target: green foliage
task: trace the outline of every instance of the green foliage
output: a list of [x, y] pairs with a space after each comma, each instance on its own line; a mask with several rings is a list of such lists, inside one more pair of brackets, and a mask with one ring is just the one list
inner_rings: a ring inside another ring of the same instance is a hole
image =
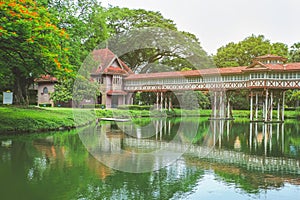
[[106, 107], [106, 105], [102, 104], [84, 104], [83, 103], [82, 108], [92, 108], [101, 109], [105, 109]]
[[54, 91], [55, 92], [51, 93], [51, 98], [55, 103], [60, 102], [67, 102], [71, 100], [72, 99], [72, 95], [73, 79], [66, 79], [64, 80], [59, 82], [54, 85]]
[[53, 105], [49, 103], [42, 103], [44, 104], [39, 104], [39, 107], [51, 107]]
[[247, 96], [249, 92], [246, 90], [241, 90], [237, 91], [233, 91], [230, 96], [230, 103], [233, 108], [233, 109], [240, 110], [248, 110], [249, 108], [249, 98], [248, 100]]
[[244, 40], [237, 43], [231, 42], [226, 45], [221, 47], [217, 50], [217, 54], [212, 57], [217, 67], [227, 67], [242, 66], [246, 66], [250, 65], [253, 58], [267, 54], [272, 54], [281, 56], [286, 57], [288, 56], [288, 46], [282, 43], [272, 43], [268, 40], [262, 35], [254, 36], [256, 35], [251, 35], [251, 36], [244, 39]]
[[80, 106], [82, 104], [83, 100], [93, 100], [95, 103], [96, 98], [100, 93], [99, 87], [97, 83], [98, 82], [91, 82], [89, 78], [88, 77], [84, 77], [80, 75], [78, 75], [76, 80], [74, 84], [73, 91], [72, 99], [74, 104], [72, 104], [76, 107]]
[[119, 104], [118, 109], [125, 110], [150, 110], [151, 106], [143, 105], [144, 106], [136, 105], [120, 105]]
[[208, 109], [210, 107], [211, 103], [208, 96], [209, 94], [210, 93], [204, 94], [203, 92], [197, 91], [197, 94], [199, 95], [197, 95], [199, 106], [201, 109]]
[[197, 109], [199, 108], [199, 104], [198, 97], [199, 93], [198, 95], [197, 92], [193, 91], [187, 91], [183, 93], [182, 101], [180, 106], [184, 109], [190, 110]]
[[[157, 72], [179, 70], [184, 67], [190, 67], [197, 68], [196, 64], [202, 67], [208, 67], [212, 65], [212, 61], [208, 57], [205, 51], [202, 49], [196, 36], [190, 33], [178, 31], [174, 22], [171, 20], [165, 18], [158, 12], [148, 11], [141, 9], [133, 9], [112, 7], [107, 10], [107, 26], [111, 33], [120, 34], [126, 38], [125, 40], [121, 37], [116, 41], [112, 41], [112, 44], [109, 43], [109, 47], [124, 61], [129, 65], [134, 72]], [[128, 49], [129, 52], [124, 53], [124, 49]], [[155, 40], [156, 46], [153, 46]]]
[[[70, 64], [74, 66], [76, 72], [81, 67], [83, 61], [91, 50], [92, 50], [101, 42], [108, 38], [108, 32], [106, 27], [106, 23], [104, 15], [104, 10], [97, 1], [93, 0], [82, 0], [78, 1], [68, 0], [63, 1], [55, 0], [49, 0], [45, 3], [43, 0], [39, 0], [45, 4], [49, 9], [49, 11], [59, 19], [61, 20], [55, 22], [57, 26], [62, 28], [67, 31], [70, 36], [69, 47], [69, 60]], [[76, 77], [66, 78], [63, 77], [59, 78], [59, 84], [56, 86], [55, 91], [50, 97], [56, 102], [66, 102], [72, 99], [72, 95], [73, 85]], [[79, 96], [77, 95], [76, 103], [77, 103], [83, 99], [79, 97], [82, 95], [81, 91]]]
[[0, 62], [0, 64], [4, 70], [0, 72], [0, 77], [7, 77], [3, 82], [1, 78], [0, 84], [3, 90], [5, 88], [13, 90], [16, 103], [23, 103], [28, 104], [28, 87], [33, 83], [34, 79], [45, 73], [60, 76], [67, 76], [73, 70], [68, 61], [68, 47], [66, 42], [69, 37], [65, 30], [55, 26], [56, 20], [48, 11], [45, 7], [41, 6], [34, 1], [30, 0], [25, 0], [23, 1], [12, 1], [0, 2], [0, 50], [1, 48], [0, 54], [3, 59]]
[[286, 102], [285, 102], [288, 107], [295, 107], [300, 106], [299, 104], [300, 100], [300, 91], [298, 90], [287, 90], [286, 93]]
[[293, 44], [290, 49], [289, 54], [289, 61], [292, 62], [300, 62], [300, 42]]

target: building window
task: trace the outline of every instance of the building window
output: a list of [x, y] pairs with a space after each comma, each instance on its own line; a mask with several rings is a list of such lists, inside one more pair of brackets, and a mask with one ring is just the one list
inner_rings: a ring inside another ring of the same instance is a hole
[[48, 89], [49, 88], [45, 87], [43, 89], [43, 94], [48, 94]]

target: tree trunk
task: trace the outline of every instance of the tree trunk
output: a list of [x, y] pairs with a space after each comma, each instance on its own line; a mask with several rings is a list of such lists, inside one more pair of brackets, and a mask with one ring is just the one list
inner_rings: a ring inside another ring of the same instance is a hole
[[28, 100], [27, 85], [26, 77], [22, 76], [22, 74], [18, 68], [16, 66], [13, 70], [14, 76], [14, 87], [13, 91], [14, 95], [14, 100], [15, 104], [20, 105], [27, 105], [29, 104]]

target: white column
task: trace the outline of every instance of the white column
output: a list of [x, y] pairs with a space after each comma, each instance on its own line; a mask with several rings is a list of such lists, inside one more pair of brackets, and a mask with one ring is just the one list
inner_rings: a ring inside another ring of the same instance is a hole
[[168, 100], [167, 95], [166, 94], [165, 101], [165, 109], [169, 108], [168, 107], [168, 104], [167, 106], [168, 102], [167, 100]]
[[262, 105], [263, 103], [262, 108], [262, 117], [264, 120], [265, 116], [265, 103], [263, 101]]
[[284, 116], [285, 106], [284, 108], [285, 100], [285, 91], [283, 91], [282, 104], [282, 114], [281, 118], [282, 116], [282, 121], [284, 121]]
[[273, 91], [271, 91], [270, 98], [270, 121], [274, 120], [273, 119]]
[[163, 129], [162, 124], [162, 120], [161, 118], [159, 127], [160, 135], [160, 141], [162, 141]]
[[281, 126], [281, 130], [282, 138], [281, 143], [282, 141], [282, 148], [281, 146], [282, 150], [282, 154], [284, 151], [284, 123], [282, 123]]
[[266, 89], [265, 105], [265, 121], [269, 120], [268, 119], [268, 89]]
[[253, 93], [251, 90], [250, 95], [250, 119], [252, 122], [253, 118]]
[[249, 141], [250, 152], [251, 152], [252, 146], [252, 139], [253, 129], [253, 125], [250, 121], [250, 128]]
[[271, 153], [272, 147], [272, 132], [273, 132], [272, 128], [272, 124], [271, 123], [269, 128], [270, 130], [269, 134], [270, 132], [269, 137], [269, 150]]
[[277, 119], [279, 122], [280, 118], [280, 99], [278, 99], [277, 106]]
[[161, 92], [161, 96], [160, 105], [160, 109], [162, 112], [163, 104], [163, 92]]
[[227, 141], [229, 141], [229, 134], [230, 130], [229, 127], [230, 123], [229, 125], [229, 120], [227, 120], [227, 125], [226, 123], [227, 131]]
[[231, 117], [230, 114], [230, 100], [228, 96], [227, 107], [227, 118], [229, 119]]
[[258, 118], [258, 94], [256, 91], [256, 104], [255, 117], [257, 121]]
[[216, 109], [217, 99], [217, 95], [216, 97], [217, 93], [218, 92], [214, 92], [214, 106], [213, 107], [214, 119], [216, 119]]
[[168, 124], [168, 135], [170, 135], [171, 131], [171, 121], [169, 119]]
[[168, 109], [171, 110], [171, 106], [172, 100], [170, 95], [168, 101], [169, 99], [169, 102], [168, 107], [169, 105]]
[[268, 126], [267, 125], [269, 124], [265, 123], [264, 126], [265, 127], [264, 130], [265, 130], [264, 135], [264, 153], [266, 157], [267, 154], [267, 140], [268, 130]]
[[223, 99], [222, 101], [223, 97], [223, 93], [221, 91], [220, 93], [219, 102], [220, 100], [219, 105], [219, 118], [220, 118], [224, 117], [222, 115], [222, 111]]
[[159, 93], [157, 91], [156, 96], [156, 105], [158, 111], [159, 99]]

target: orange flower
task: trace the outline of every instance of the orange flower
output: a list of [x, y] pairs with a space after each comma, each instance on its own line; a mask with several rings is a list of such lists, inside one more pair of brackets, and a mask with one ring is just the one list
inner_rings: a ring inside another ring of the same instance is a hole
[[58, 69], [62, 68], [61, 67], [61, 63], [57, 60], [59, 59], [55, 58], [54, 61], [56, 64]]
[[17, 6], [16, 5], [16, 3], [14, 2], [12, 2], [8, 4], [8, 6], [13, 7]]

